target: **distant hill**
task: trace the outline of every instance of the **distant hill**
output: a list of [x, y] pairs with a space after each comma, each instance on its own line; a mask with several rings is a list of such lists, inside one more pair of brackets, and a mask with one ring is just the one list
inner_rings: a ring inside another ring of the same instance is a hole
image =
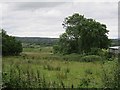
[[42, 45], [49, 45], [47, 46], [52, 45], [56, 43], [57, 43], [58, 39], [59, 38], [49, 38], [35, 37], [15, 37], [15, 38], [23, 43], [35, 44]]
[[[57, 43], [59, 38], [50, 38], [36, 37], [15, 37], [15, 38], [23, 43], [35, 44], [40, 45], [50, 46], [56, 44]], [[120, 46], [120, 39], [109, 39], [112, 41], [111, 46]]]
[[112, 43], [110, 44], [113, 46], [120, 46], [120, 38], [118, 39], [111, 39]]

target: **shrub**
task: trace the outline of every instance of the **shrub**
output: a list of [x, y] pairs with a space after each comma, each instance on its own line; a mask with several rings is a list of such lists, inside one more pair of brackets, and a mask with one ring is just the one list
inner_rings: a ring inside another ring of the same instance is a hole
[[109, 53], [108, 50], [104, 49], [96, 48], [92, 48], [90, 52], [89, 51], [88, 55], [98, 55], [107, 59], [110, 58], [112, 58], [110, 57], [114, 54]]
[[82, 87], [87, 88], [89, 87], [87, 86], [89, 86], [91, 81], [90, 78], [86, 77], [87, 78], [82, 78], [80, 84], [79, 83], [78, 88], [84, 88]]
[[100, 53], [99, 55], [101, 56], [107, 58], [105, 59], [111, 58], [113, 54], [108, 51], [109, 50], [102, 49], [101, 55]]
[[59, 46], [58, 45], [54, 45], [53, 48], [54, 52], [53, 50], [53, 53], [58, 53], [59, 51]]
[[103, 51], [101, 49], [97, 48], [91, 48], [91, 51], [87, 54], [94, 55], [98, 55]]
[[101, 79], [103, 83], [102, 83], [104, 88], [115, 88], [113, 89], [118, 90], [120, 83], [119, 84], [120, 79], [119, 81], [120, 70], [118, 60], [117, 63], [114, 59], [115, 63], [114, 61], [115, 66], [109, 69], [112, 71], [110, 71], [104, 68], [103, 64], [102, 67], [102, 71], [103, 69], [102, 78]]
[[86, 55], [88, 56], [83, 56], [80, 60], [80, 61], [89, 62], [100, 61], [102, 58], [100, 56], [96, 55]]
[[75, 54], [68, 54], [70, 55], [66, 55], [62, 56], [62, 59], [65, 61], [77, 61], [83, 56], [85, 55]]
[[21, 42], [16, 40], [15, 37], [7, 35], [6, 32], [7, 31], [2, 30], [2, 55], [6, 55], [4, 56], [9, 55], [19, 55], [22, 51], [23, 50], [22, 47], [22, 43]]

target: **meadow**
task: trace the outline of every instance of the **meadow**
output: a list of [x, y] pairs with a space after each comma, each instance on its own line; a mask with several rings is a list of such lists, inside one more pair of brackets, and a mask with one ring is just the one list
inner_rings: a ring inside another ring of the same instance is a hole
[[53, 54], [53, 48], [51, 47], [35, 47], [33, 48], [23, 48], [23, 52], [18, 56], [6, 56], [2, 58], [3, 63], [2, 68], [3, 66], [3, 87], [14, 88], [97, 88], [112, 87], [114, 79], [114, 73], [116, 68], [117, 58], [112, 58], [108, 60], [107, 59], [102, 57], [102, 60], [95, 61], [89, 62], [85, 62], [81, 61], [82, 55], [77, 54], [63, 55], [57, 54]]

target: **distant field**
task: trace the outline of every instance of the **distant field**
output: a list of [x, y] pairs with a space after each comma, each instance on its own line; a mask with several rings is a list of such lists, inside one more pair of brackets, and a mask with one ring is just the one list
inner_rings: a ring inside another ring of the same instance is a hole
[[[3, 57], [3, 81], [8, 84], [13, 84], [10, 86], [16, 86], [14, 85], [21, 87], [31, 87], [36, 88], [41, 87], [40, 84], [40, 83], [42, 81], [47, 84], [41, 86], [50, 87], [77, 87], [90, 88], [94, 87], [95, 88], [99, 88], [103, 87], [103, 78], [104, 72], [103, 72], [105, 69], [106, 76], [107, 74], [112, 81], [113, 77], [113, 71], [115, 68], [115, 66], [116, 62], [112, 60], [113, 61], [105, 61], [104, 65], [101, 61], [89, 62], [79, 62], [79, 60], [77, 60], [81, 58], [81, 56], [77, 54], [65, 55], [67, 56], [60, 55], [56, 55], [51, 52], [53, 52], [52, 47], [42, 47], [38, 48], [25, 48], [23, 49], [23, 53], [19, 56], [11, 56]], [[42, 80], [40, 81], [39, 78], [42, 78]], [[45, 79], [44, 81], [43, 78]]]

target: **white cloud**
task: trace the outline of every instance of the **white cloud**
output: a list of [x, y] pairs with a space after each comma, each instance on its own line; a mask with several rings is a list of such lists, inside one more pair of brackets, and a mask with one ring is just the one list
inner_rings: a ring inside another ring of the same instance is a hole
[[1, 0], [1, 2], [118, 2], [120, 0]]
[[31, 3], [26, 2], [28, 3], [3, 3], [2, 12], [3, 10], [3, 21], [2, 25], [4, 29], [8, 32], [8, 34], [16, 36], [28, 36], [47, 37], [59, 37], [60, 34], [64, 32], [64, 30], [62, 27], [62, 23], [65, 17], [69, 16], [76, 12], [77, 12], [83, 15], [88, 18], [92, 18], [98, 21], [107, 25], [108, 29], [109, 30], [110, 30], [109, 34], [109, 38], [116, 38], [118, 35], [118, 21], [117, 23], [118, 15], [117, 11], [118, 6], [117, 2], [78, 2], [54, 3], [48, 3], [43, 2]]

